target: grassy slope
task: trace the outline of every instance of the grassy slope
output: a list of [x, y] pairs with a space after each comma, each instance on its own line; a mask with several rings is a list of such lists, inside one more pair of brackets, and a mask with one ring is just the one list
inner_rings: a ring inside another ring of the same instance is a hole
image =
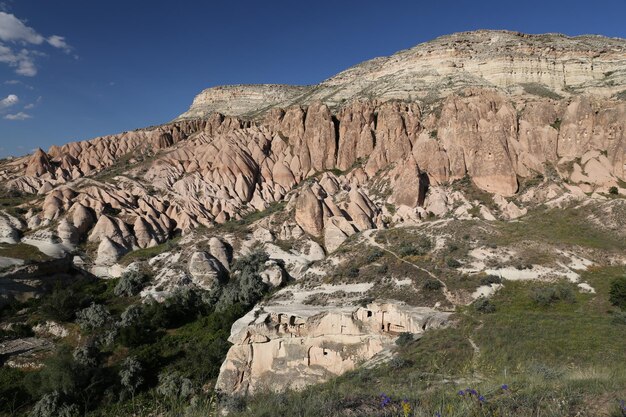
[[[439, 412], [445, 416], [571, 416], [621, 415], [618, 410], [619, 399], [626, 398], [626, 354], [623, 337], [626, 327], [611, 322], [613, 309], [608, 302], [608, 284], [611, 278], [626, 272], [624, 268], [611, 267], [591, 270], [582, 277], [597, 289], [597, 294], [577, 294], [575, 303], [560, 302], [547, 307], [539, 307], [530, 299], [530, 291], [537, 283], [511, 282], [493, 299], [498, 311], [491, 314], [479, 314], [470, 307], [457, 314], [455, 327], [428, 332], [421, 340], [399, 349], [399, 358], [380, 368], [352, 372], [323, 385], [310, 388], [301, 393], [292, 392], [280, 395], [259, 395], [238, 415], [255, 416], [290, 415], [307, 416], [332, 415], [404, 415], [399, 400], [406, 398], [411, 408], [409, 415], [432, 416]], [[483, 404], [474, 397], [460, 396], [456, 392], [469, 387], [474, 388], [486, 398]], [[381, 392], [391, 396], [394, 401], [383, 409], [379, 405]], [[501, 390], [501, 384], [508, 384], [509, 390]], [[473, 350], [470, 339], [476, 344], [478, 351]]]
[[[575, 303], [560, 302], [544, 307], [537, 305], [531, 297], [532, 289], [546, 285], [535, 282], [508, 282], [493, 300], [497, 310], [491, 314], [480, 314], [469, 306], [455, 315], [453, 327], [427, 332], [421, 340], [398, 349], [399, 357], [383, 367], [351, 372], [325, 384], [297, 392], [257, 395], [236, 415], [257, 416], [291, 415], [306, 416], [333, 415], [404, 415], [425, 416], [441, 415], [446, 416], [623, 416], [619, 401], [626, 398], [626, 348], [624, 342], [626, 327], [613, 321], [616, 310], [607, 300], [610, 280], [626, 273], [626, 267], [594, 267], [583, 274], [581, 279], [595, 288], [596, 294], [576, 293]], [[626, 249], [626, 242], [614, 233], [591, 225], [585, 218], [590, 213], [584, 207], [565, 210], [538, 209], [516, 222], [491, 222], [497, 231], [486, 236], [470, 235], [480, 242], [504, 246], [526, 242], [538, 242], [572, 250], [587, 249], [618, 253]], [[391, 230], [384, 235], [387, 245], [394, 234], [400, 234], [397, 244], [406, 244], [410, 239], [406, 231]], [[484, 403], [475, 396], [459, 396], [457, 391], [472, 387], [485, 397]], [[381, 392], [391, 396], [393, 401], [383, 409], [380, 404]], [[401, 399], [407, 399], [408, 409], [402, 410]], [[509, 385], [507, 391], [500, 388], [504, 384]]]

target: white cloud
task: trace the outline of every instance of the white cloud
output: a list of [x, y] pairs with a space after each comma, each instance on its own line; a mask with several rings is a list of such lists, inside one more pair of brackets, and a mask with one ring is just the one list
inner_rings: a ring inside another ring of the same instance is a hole
[[4, 116], [4, 119], [8, 120], [17, 121], [21, 121], [26, 120], [32, 118], [32, 116], [23, 112], [19, 112], [15, 114], [8, 114]]
[[54, 36], [49, 37], [47, 41], [50, 45], [56, 48], [61, 49], [66, 53], [70, 53], [72, 48], [68, 45], [65, 39], [65, 37], [56, 35], [52, 35]]
[[10, 85], [16, 85], [21, 83], [21, 81], [17, 80], [8, 80], [3, 82], [5, 83], [3, 84]]
[[[55, 48], [63, 50], [66, 53], [70, 53], [72, 49], [63, 36], [55, 35], [46, 38], [12, 14], [0, 10], [0, 63], [5, 63], [14, 68], [17, 74], [31, 77], [37, 75], [37, 69], [35, 63], [35, 57], [42, 54], [34, 50], [25, 48], [29, 45], [41, 45], [45, 42]], [[7, 45], [9, 43], [22, 45], [22, 49], [18, 51]]]
[[18, 52], [7, 46], [1, 43], [0, 44], [0, 63], [5, 63], [12, 67], [16, 68], [15, 72], [19, 75], [27, 76], [31, 77], [37, 75], [37, 69], [34, 60], [35, 56], [41, 55], [35, 51], [23, 49]]
[[7, 42], [23, 42], [38, 45], [42, 44], [46, 39], [32, 28], [27, 26], [20, 20], [12, 14], [4, 12], [0, 12], [0, 40]]
[[0, 110], [5, 109], [6, 109], [13, 106], [19, 102], [19, 99], [17, 95], [11, 94], [5, 98], [0, 100]]

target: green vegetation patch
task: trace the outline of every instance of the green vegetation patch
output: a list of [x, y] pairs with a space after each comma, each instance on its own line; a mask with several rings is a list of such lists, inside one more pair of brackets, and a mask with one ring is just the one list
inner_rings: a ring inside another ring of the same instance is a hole
[[23, 260], [29, 262], [37, 262], [46, 261], [52, 259], [47, 255], [41, 252], [37, 247], [30, 245], [22, 243], [12, 244], [0, 243], [0, 256], [5, 257]]
[[570, 207], [562, 209], [555, 209], [541, 208], [534, 210], [516, 222], [503, 222], [499, 224], [499, 234], [492, 240], [499, 245], [506, 245], [522, 238], [527, 240], [551, 243], [557, 245], [578, 245], [584, 247], [614, 251], [626, 249], [626, 241], [611, 231], [598, 227], [587, 219], [589, 212], [584, 208]]
[[170, 251], [176, 248], [181, 238], [179, 235], [159, 245], [153, 247], [135, 250], [126, 254], [121, 258], [119, 262], [124, 265], [128, 265], [136, 261], [142, 261], [147, 260], [165, 252]]
[[546, 87], [538, 83], [523, 83], [522, 86], [525, 92], [529, 94], [544, 98], [547, 98], [555, 100], [559, 100], [563, 98], [563, 97]]

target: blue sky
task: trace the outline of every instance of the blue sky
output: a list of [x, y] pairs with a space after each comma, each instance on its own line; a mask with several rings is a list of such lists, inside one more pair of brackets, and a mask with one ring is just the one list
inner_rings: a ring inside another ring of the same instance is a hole
[[601, 1], [447, 1], [376, 1], [320, 0], [313, 2], [283, 1], [236, 1], [222, 2], [195, 0], [163, 1], [121, 0], [0, 0], [0, 157], [27, 153], [32, 149], [119, 132], [169, 121], [187, 109], [196, 93], [210, 86], [238, 83], [268, 83], [313, 84], [364, 60], [398, 51], [447, 33], [477, 29], [508, 29], [531, 33], [559, 32], [571, 35], [591, 33], [626, 38], [626, 0]]

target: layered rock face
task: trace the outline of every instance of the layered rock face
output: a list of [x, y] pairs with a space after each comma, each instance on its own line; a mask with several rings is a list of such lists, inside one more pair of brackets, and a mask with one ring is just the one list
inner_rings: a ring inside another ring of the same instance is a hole
[[[256, 99], [261, 86], [230, 86], [206, 90], [198, 96], [184, 117], [206, 116], [212, 112], [240, 115], [265, 111], [271, 105], [287, 106], [291, 104], [307, 105], [320, 100], [332, 107], [342, 105], [345, 101], [370, 99], [414, 101], [442, 98], [467, 87], [498, 88], [514, 95], [544, 94], [567, 97], [584, 92], [607, 97], [623, 91], [626, 80], [626, 43], [621, 39], [590, 35], [571, 37], [558, 34], [529, 35], [517, 32], [484, 30], [447, 35], [386, 57], [379, 57], [354, 66], [315, 86], [305, 87], [298, 91], [281, 86], [264, 86], [268, 99], [265, 103]], [[245, 105], [233, 105], [222, 100], [223, 94], [231, 93], [248, 97]]]
[[359, 364], [394, 346], [395, 336], [405, 331], [418, 335], [431, 328], [435, 328], [445, 324], [448, 314], [425, 308], [410, 307], [402, 304], [372, 304], [362, 308], [330, 310], [326, 309], [310, 309], [301, 313], [281, 312], [280, 307], [268, 307], [269, 312], [254, 312], [258, 317], [249, 314], [234, 325], [230, 340], [234, 345], [229, 351], [215, 388], [227, 394], [248, 394], [265, 390], [280, 391], [288, 389], [299, 389], [315, 383], [320, 383], [354, 369]]
[[307, 93], [313, 87], [284, 85], [238, 85], [213, 87], [205, 90], [196, 96], [189, 110], [178, 118], [184, 119], [204, 117], [213, 113], [219, 113], [242, 116], [247, 115], [251, 116], [262, 110], [277, 106], [283, 106], [291, 104], [299, 97]]

